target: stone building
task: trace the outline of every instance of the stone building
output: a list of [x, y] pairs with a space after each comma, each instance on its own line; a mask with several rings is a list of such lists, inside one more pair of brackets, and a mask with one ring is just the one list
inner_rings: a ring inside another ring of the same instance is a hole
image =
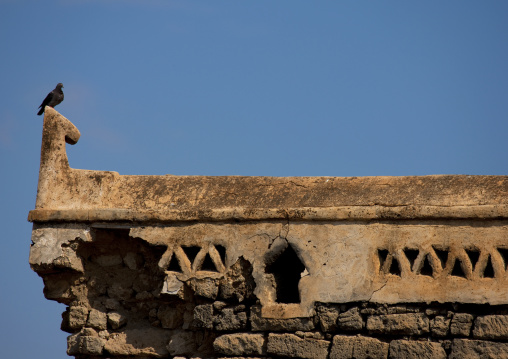
[[71, 169], [67, 160], [65, 143], [75, 144], [81, 135], [72, 123], [53, 109], [46, 107], [36, 208], [28, 214], [33, 226], [30, 266], [43, 278], [45, 298], [66, 304], [61, 329], [69, 333], [66, 353], [77, 358], [293, 358], [508, 358], [508, 176], [439, 176], [342, 178], [328, 177], [290, 177], [124, 176], [114, 172]]

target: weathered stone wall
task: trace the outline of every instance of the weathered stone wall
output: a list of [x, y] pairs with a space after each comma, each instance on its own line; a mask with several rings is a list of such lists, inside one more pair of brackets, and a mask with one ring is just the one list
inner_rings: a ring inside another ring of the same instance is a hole
[[[258, 253], [248, 251], [241, 255], [234, 252], [243, 246], [227, 242], [227, 229], [220, 246], [204, 238], [201, 242], [184, 239], [193, 237], [189, 227], [204, 225], [181, 225], [167, 228], [127, 227], [51, 224], [51, 228], [35, 225], [31, 261], [32, 267], [44, 278], [46, 298], [68, 304], [68, 310], [63, 314], [62, 329], [72, 334], [68, 340], [68, 354], [81, 358], [173, 357], [229, 357], [366, 358], [407, 358], [421, 356], [431, 358], [508, 357], [508, 305], [461, 303], [460, 299], [452, 303], [431, 301], [427, 303], [387, 300], [383, 302], [370, 299], [359, 301], [316, 301], [299, 316], [291, 315], [294, 311], [300, 313], [301, 299], [308, 295], [299, 283], [313, 271], [310, 257], [306, 263], [311, 269], [307, 275], [305, 266], [298, 267], [298, 256], [280, 255], [285, 262], [279, 267], [270, 262], [269, 246], [284, 238], [261, 234], [250, 239], [252, 246], [266, 249], [269, 255], [259, 256], [268, 262], [261, 274], [265, 281], [272, 281], [272, 287], [261, 291], [258, 284], [263, 282], [256, 270]], [[449, 274], [458, 282], [496, 282], [496, 269], [492, 272], [467, 279], [466, 271]], [[403, 272], [390, 264], [393, 272], [384, 273], [383, 265], [375, 264], [374, 269], [393, 281], [402, 281]], [[287, 286], [292, 283], [277, 282], [275, 276], [287, 276], [296, 271], [300, 278], [296, 280], [297, 290]], [[181, 234], [184, 245], [175, 238], [160, 236], [169, 229]], [[34, 257], [42, 248], [59, 249], [49, 255]], [[157, 237], [158, 241], [137, 236], [148, 232]], [[176, 242], [169, 253], [163, 241]], [[277, 289], [279, 284], [287, 295], [278, 298]], [[206, 235], [214, 232], [205, 226], [199, 233]], [[340, 287], [330, 287], [329, 293], [340, 291]], [[268, 310], [268, 315], [263, 316], [263, 302]], [[243, 226], [223, 223], [212, 226]], [[432, 281], [432, 273], [421, 275]], [[237, 228], [238, 239], [244, 244], [242, 236]], [[474, 267], [481, 265], [478, 258]], [[266, 272], [271, 267], [275, 274]], [[341, 257], [336, 252], [332, 258]]]
[[69, 167], [64, 143], [76, 143], [80, 132], [53, 108], [46, 109], [36, 209], [29, 214], [33, 227], [30, 265], [44, 279], [46, 298], [67, 304], [61, 329], [69, 333], [67, 353], [78, 358], [279, 358], [508, 358], [508, 178], [503, 176], [452, 176], [345, 178], [302, 178], [123, 176], [110, 172], [76, 170]]

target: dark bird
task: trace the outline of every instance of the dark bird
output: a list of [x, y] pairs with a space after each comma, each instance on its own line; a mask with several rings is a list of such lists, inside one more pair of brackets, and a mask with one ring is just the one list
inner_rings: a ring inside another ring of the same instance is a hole
[[49, 93], [48, 94], [39, 107], [40, 109], [37, 115], [39, 115], [43, 114], [46, 106], [54, 107], [59, 104], [64, 100], [64, 94], [62, 90], [63, 86], [63, 84], [62, 83], [58, 83], [54, 90]]

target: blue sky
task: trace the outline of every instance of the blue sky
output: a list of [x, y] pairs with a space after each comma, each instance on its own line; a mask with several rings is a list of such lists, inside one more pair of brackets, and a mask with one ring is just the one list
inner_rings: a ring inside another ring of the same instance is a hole
[[40, 153], [42, 117], [36, 116], [37, 107], [58, 82], [64, 82], [65, 101], [56, 108], [80, 129], [82, 136], [77, 145], [68, 147], [70, 165], [75, 168], [118, 171], [122, 174], [309, 176], [348, 176], [456, 174], [508, 174], [508, 1], [330, 1], [324, 2], [284, 1], [22, 1], [0, 0], [1, 83], [0, 132], [0, 207], [3, 229], [0, 284], [3, 292], [0, 298], [0, 357], [52, 359], [65, 358], [66, 334], [59, 330], [63, 305], [43, 299], [42, 281], [28, 266], [31, 225], [25, 220], [29, 210], [34, 209]]

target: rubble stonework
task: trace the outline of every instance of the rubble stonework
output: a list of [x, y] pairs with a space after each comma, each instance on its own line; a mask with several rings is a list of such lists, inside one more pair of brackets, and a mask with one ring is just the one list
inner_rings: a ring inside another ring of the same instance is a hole
[[122, 176], [114, 172], [78, 170], [69, 167], [64, 143], [76, 144], [80, 135], [73, 124], [50, 107], [45, 112], [40, 171], [36, 207], [28, 216], [33, 225], [30, 265], [43, 279], [45, 297], [66, 304], [61, 329], [70, 333], [66, 353], [79, 359], [118, 358], [381, 358], [508, 358], [508, 176], [446, 176], [349, 178], [315, 177], [304, 178], [173, 176]]

